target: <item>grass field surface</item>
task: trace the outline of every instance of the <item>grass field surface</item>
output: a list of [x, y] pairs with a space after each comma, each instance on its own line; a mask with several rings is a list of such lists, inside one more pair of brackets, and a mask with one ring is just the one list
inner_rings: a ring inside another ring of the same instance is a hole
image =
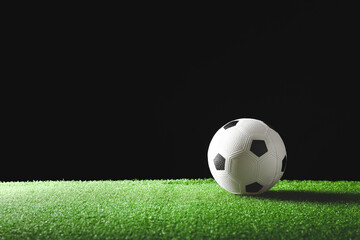
[[192, 180], [181, 179], [179, 180], [141, 180], [103, 181], [55, 181], [9, 182], [0, 183], [0, 239], [360, 239], [360, 182], [352, 181], [292, 181], [282, 180], [268, 192], [258, 196], [240, 196], [231, 194], [220, 188], [213, 179]]

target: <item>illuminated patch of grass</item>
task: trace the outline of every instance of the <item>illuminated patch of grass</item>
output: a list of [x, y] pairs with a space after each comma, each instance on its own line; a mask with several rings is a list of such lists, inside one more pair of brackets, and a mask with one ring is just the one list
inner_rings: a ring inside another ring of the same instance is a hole
[[8, 182], [0, 183], [0, 239], [242, 239], [360, 239], [360, 182], [340, 181], [336, 182], [320, 181], [281, 181], [270, 191], [258, 196], [239, 196], [231, 194], [222, 189], [211, 179], [194, 180], [182, 179], [178, 180], [67, 181]]

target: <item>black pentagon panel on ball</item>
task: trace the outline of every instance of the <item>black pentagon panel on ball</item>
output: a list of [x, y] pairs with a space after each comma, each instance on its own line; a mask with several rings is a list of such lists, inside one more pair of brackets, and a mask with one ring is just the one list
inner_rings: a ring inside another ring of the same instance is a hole
[[236, 125], [238, 121], [239, 120], [236, 120], [232, 121], [228, 123], [225, 125], [224, 124], [224, 129], [227, 129]]
[[253, 140], [251, 146], [250, 151], [254, 153], [255, 155], [259, 157], [266, 153], [268, 150], [267, 148], [264, 140]]
[[252, 183], [248, 185], [246, 185], [246, 192], [250, 193], [254, 193], [259, 192], [262, 188], [263, 186], [260, 184], [256, 182]]
[[282, 161], [281, 173], [282, 172], [284, 172], [286, 168], [287, 162], [287, 156], [285, 155]]
[[221, 154], [217, 154], [214, 159], [214, 164], [216, 169], [219, 170], [225, 170], [225, 159]]

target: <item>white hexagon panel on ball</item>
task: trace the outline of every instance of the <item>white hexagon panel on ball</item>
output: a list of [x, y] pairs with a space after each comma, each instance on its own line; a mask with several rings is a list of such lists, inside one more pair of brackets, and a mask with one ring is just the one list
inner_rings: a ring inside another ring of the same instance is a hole
[[263, 193], [275, 185], [281, 178], [285, 170], [287, 158], [286, 149], [284, 143], [279, 134], [263, 122], [259, 120], [248, 118], [241, 118], [229, 122], [219, 129], [213, 137], [210, 143], [208, 151], [208, 162], [211, 173], [215, 180], [221, 187], [230, 192], [236, 194], [243, 194], [250, 195]]

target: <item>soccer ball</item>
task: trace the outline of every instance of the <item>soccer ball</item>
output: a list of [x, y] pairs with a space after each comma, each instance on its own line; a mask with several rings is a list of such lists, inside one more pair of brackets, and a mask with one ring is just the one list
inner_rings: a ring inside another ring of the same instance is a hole
[[208, 151], [208, 162], [211, 173], [215, 180], [221, 187], [230, 192], [236, 194], [252, 195], [262, 193], [268, 190], [276, 184], [282, 176], [286, 168], [287, 156], [285, 146], [279, 134], [268, 126], [263, 122], [259, 120], [247, 118], [241, 118], [229, 122], [219, 129], [213, 137], [210, 143]]

